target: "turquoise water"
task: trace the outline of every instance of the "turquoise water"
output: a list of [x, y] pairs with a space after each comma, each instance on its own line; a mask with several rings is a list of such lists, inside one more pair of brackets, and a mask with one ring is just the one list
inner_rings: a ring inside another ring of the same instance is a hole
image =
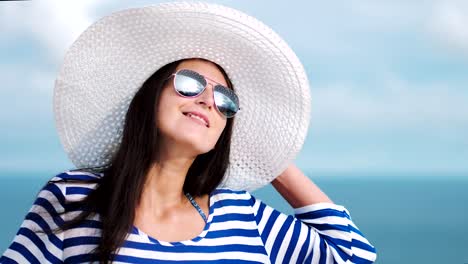
[[[314, 177], [313, 180], [335, 203], [343, 205], [350, 211], [353, 220], [360, 229], [377, 249], [379, 260], [375, 263], [421, 264], [463, 264], [468, 263], [468, 175], [455, 177], [441, 176], [420, 177], [388, 176], [382, 177], [376, 176], [372, 177], [334, 176], [325, 177]], [[23, 173], [11, 173], [7, 175], [0, 173], [0, 179], [2, 190], [0, 197], [0, 211], [3, 212], [0, 221], [0, 254], [8, 247], [24, 217], [33, 202], [37, 192], [52, 174], [40, 173], [33, 177]], [[272, 206], [290, 215], [293, 211], [272, 186], [268, 186], [252, 193], [257, 197]]]

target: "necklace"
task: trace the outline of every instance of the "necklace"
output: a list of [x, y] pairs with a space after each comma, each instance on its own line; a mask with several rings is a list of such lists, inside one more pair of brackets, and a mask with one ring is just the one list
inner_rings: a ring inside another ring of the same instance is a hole
[[189, 193], [185, 193], [185, 196], [188, 198], [191, 203], [196, 209], [202, 217], [204, 219], [205, 223], [207, 222], [207, 218], [206, 216], [200, 207]]

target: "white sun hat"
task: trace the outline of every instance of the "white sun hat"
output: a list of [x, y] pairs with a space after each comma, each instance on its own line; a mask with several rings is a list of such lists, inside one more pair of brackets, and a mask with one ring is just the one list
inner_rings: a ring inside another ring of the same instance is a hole
[[310, 119], [310, 94], [308, 80], [302, 64], [288, 45], [270, 28], [256, 19], [237, 10], [220, 5], [196, 2], [174, 2], [128, 9], [116, 12], [102, 18], [87, 28], [72, 45], [66, 54], [55, 83], [54, 96], [54, 112], [57, 131], [66, 153], [77, 168], [105, 166], [110, 162], [121, 141], [125, 115], [132, 98], [147, 78], [164, 65], [185, 58], [203, 58], [217, 63], [226, 71], [232, 82], [242, 110], [235, 116], [231, 143], [230, 164], [220, 187], [252, 191], [269, 183], [292, 163], [304, 143]]

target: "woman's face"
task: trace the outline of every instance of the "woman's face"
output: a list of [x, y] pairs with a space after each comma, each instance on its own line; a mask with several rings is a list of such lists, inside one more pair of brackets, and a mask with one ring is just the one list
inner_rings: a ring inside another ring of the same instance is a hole
[[[207, 82], [207, 86], [203, 93], [197, 97], [191, 98], [181, 97], [174, 89], [173, 76], [169, 79], [163, 89], [157, 111], [157, 126], [160, 132], [163, 146], [171, 148], [180, 147], [182, 151], [194, 156], [205, 153], [213, 149], [221, 134], [226, 124], [227, 120], [222, 114], [218, 112], [214, 103], [213, 92], [213, 80], [223, 85], [227, 86], [226, 80], [215, 64], [203, 60], [191, 59], [180, 62], [176, 70], [183, 69], [193, 70], [206, 77]], [[207, 124], [192, 115], [202, 116], [209, 122]]]

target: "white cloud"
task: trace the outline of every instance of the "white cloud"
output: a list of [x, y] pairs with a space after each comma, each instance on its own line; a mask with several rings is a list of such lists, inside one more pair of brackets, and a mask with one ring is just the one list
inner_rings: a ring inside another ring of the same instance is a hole
[[446, 45], [450, 48], [454, 48], [456, 50], [461, 51], [466, 55], [468, 55], [468, 1], [440, 1], [433, 7], [433, 16], [428, 25], [431, 31], [439, 41]]
[[[365, 0], [356, 2], [343, 1], [340, 6], [335, 2], [322, 2], [318, 4], [310, 4], [294, 8], [297, 15], [287, 23], [277, 22], [279, 27], [283, 23], [283, 31], [290, 35], [295, 36], [293, 44], [312, 54], [325, 54], [329, 58], [334, 56], [341, 57], [362, 52], [376, 53], [387, 52], [380, 48], [390, 42], [411, 44], [424, 47], [427, 43], [410, 42], [418, 38], [422, 41], [437, 42], [443, 43], [442, 52], [450, 51], [455, 54], [468, 54], [468, 1], [462, 0], [455, 0], [437, 1], [433, 0], [423, 1], [379, 1]], [[290, 14], [296, 14], [285, 4], [284, 9], [289, 10]], [[309, 31], [304, 32], [304, 24], [308, 25]], [[409, 38], [409, 40], [394, 41], [400, 38]], [[403, 49], [408, 46], [396, 47], [392, 49]]]
[[[12, 112], [20, 116], [29, 117], [33, 114], [38, 114], [38, 109], [50, 111], [50, 107], [46, 109], [43, 105], [51, 102], [56, 73], [66, 51], [79, 34], [83, 31], [96, 19], [94, 15], [99, 6], [107, 1], [100, 1], [84, 0], [78, 1], [43, 0], [39, 1], [14, 1], [1, 3], [0, 14], [0, 39], [7, 48], [1, 51], [11, 59], [0, 60], [0, 78], [2, 82], [2, 89], [0, 89], [0, 104], [12, 111], [1, 111], [0, 120], [13, 120]], [[14, 54], [18, 54], [18, 60], [13, 59]], [[49, 115], [50, 113], [41, 112], [40, 115]], [[28, 55], [23, 55], [24, 51]]]
[[429, 10], [430, 10], [426, 4], [432, 1], [426, 1], [423, 3], [420, 1], [376, 1], [368, 0], [366, 1], [352, 2], [346, 1], [346, 9], [351, 16], [346, 19], [348, 23], [356, 29], [365, 31], [369, 33], [374, 32], [389, 32], [413, 30], [419, 26], [427, 15]]
[[66, 50], [79, 35], [83, 31], [96, 19], [91, 14], [106, 1], [81, 0], [77, 1], [43, 0], [39, 1], [31, 1], [2, 3], [2, 9], [0, 9], [0, 29], [12, 42], [16, 36], [30, 36], [44, 46], [54, 62], [62, 58]]
[[351, 82], [338, 82], [325, 87], [319, 87], [313, 90], [312, 122], [317, 124], [317, 128], [322, 128], [352, 131], [370, 131], [390, 129], [394, 130], [403, 129], [448, 129], [460, 127], [468, 128], [468, 92], [461, 87], [454, 87], [448, 83], [432, 83], [428, 84], [418, 83], [411, 83], [391, 75], [379, 82], [374, 84], [376, 88], [363, 87]]

